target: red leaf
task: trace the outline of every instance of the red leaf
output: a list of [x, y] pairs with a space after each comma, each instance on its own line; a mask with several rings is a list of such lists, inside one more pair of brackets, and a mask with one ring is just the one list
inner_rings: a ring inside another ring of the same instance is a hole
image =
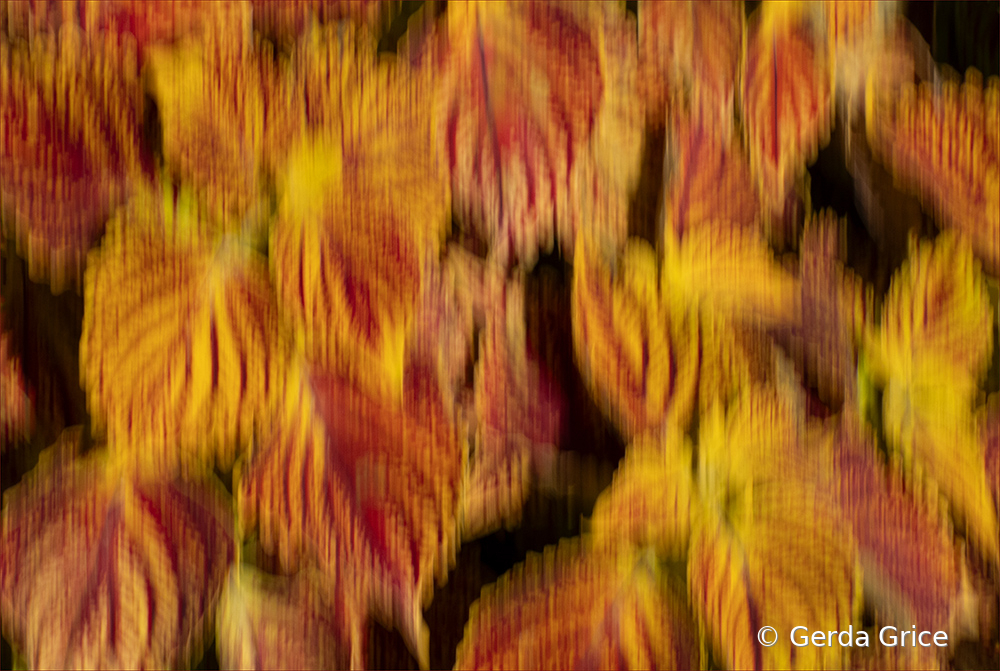
[[[938, 508], [936, 493], [930, 493], [921, 500], [919, 491], [908, 490], [899, 472], [880, 462], [872, 442], [854, 422], [846, 418], [842, 423], [834, 445], [833, 456], [835, 480], [838, 484], [839, 503], [848, 516], [856, 539], [864, 572], [866, 597], [875, 608], [879, 623], [896, 625], [899, 621], [915, 624], [918, 630], [949, 631], [955, 615], [960, 586], [959, 558], [949, 523]], [[934, 651], [928, 657], [922, 657], [922, 663], [933, 663]]]
[[826, 50], [807, 14], [799, 5], [788, 6], [777, 4], [762, 6], [748, 22], [745, 52], [741, 80], [741, 106], [750, 154], [761, 197], [772, 211], [780, 212], [794, 179], [804, 172], [806, 161], [815, 157], [820, 143], [828, 142], [833, 120], [832, 80]]
[[469, 465], [470, 477], [465, 497], [463, 534], [467, 537], [479, 536], [496, 528], [502, 523], [508, 526], [518, 523], [531, 480], [554, 458], [564, 418], [565, 400], [556, 382], [530, 349], [525, 326], [525, 289], [523, 283], [517, 280], [507, 281], [498, 270], [487, 268], [482, 286], [485, 318], [479, 342], [480, 355], [475, 378], [475, 398], [478, 444]]
[[33, 668], [139, 668], [183, 665], [197, 659], [214, 616], [215, 603], [236, 550], [231, 505], [220, 483], [213, 478], [169, 479], [123, 469], [100, 451], [75, 459], [82, 432], [71, 429], [42, 456], [36, 469], [5, 494], [0, 559], [0, 605], [6, 634]]
[[[540, 2], [536, 3], [480, 3], [452, 5], [446, 14], [452, 51], [447, 66], [441, 127], [448, 153], [456, 210], [463, 222], [488, 241], [502, 264], [512, 257], [532, 263], [540, 249], [550, 249], [556, 237], [566, 249], [579, 223], [574, 219], [574, 184], [582, 181], [583, 196], [589, 197], [587, 171], [592, 168], [591, 137], [611, 129], [602, 127], [602, 114], [613, 118], [607, 122], [628, 125], [628, 107], [623, 107], [629, 82], [628, 61], [634, 58], [634, 34], [630, 31], [623, 8], [589, 3], [578, 7]], [[623, 154], [635, 158], [630, 174], [638, 167], [640, 140], [605, 149], [610, 161]]]
[[75, 27], [66, 27], [61, 38], [42, 34], [25, 46], [0, 44], [0, 201], [6, 225], [14, 227], [4, 233], [17, 239], [18, 252], [27, 259], [32, 279], [50, 282], [56, 294], [67, 288], [80, 288], [87, 251], [103, 233], [105, 220], [126, 195], [127, 181], [137, 166], [138, 123], [141, 117], [142, 91], [134, 64], [128, 61], [127, 53], [109, 44], [87, 42]]
[[737, 142], [733, 141], [727, 128], [720, 131], [712, 129], [699, 122], [682, 119], [676, 122], [669, 146], [669, 164], [665, 195], [666, 211], [665, 224], [680, 240], [690, 228], [713, 225], [727, 228], [744, 229], [759, 225], [759, 203], [751, 175], [749, 161]]
[[664, 101], [672, 97], [668, 90], [675, 92], [687, 100], [693, 117], [715, 128], [727, 129], [732, 125], [734, 97], [745, 13], [740, 2], [712, 2], [681, 1], [675, 2], [642, 2], [638, 4], [639, 54], [647, 94], [652, 98], [654, 108], [662, 110]]
[[[92, 255], [86, 282], [86, 305], [80, 349], [82, 378], [96, 431], [109, 435], [113, 449], [134, 449], [133, 457], [153, 460], [168, 468], [193, 457], [228, 468], [256, 430], [269, 421], [288, 352], [280, 339], [277, 307], [264, 258], [248, 246], [231, 239], [194, 236], [196, 240], [171, 241], [169, 233], [149, 231], [147, 222], [130, 214], [112, 226], [100, 250]], [[182, 221], [178, 228], [198, 225]]]
[[426, 668], [429, 634], [420, 613], [430, 600], [434, 577], [442, 581], [455, 555], [458, 540], [457, 499], [463, 459], [454, 427], [441, 406], [434, 380], [422, 372], [408, 376], [403, 404], [365, 394], [336, 377], [315, 371], [294, 380], [286, 397], [285, 414], [273, 433], [250, 456], [238, 475], [241, 517], [249, 528], [259, 525], [261, 545], [267, 552], [278, 555], [285, 570], [292, 570], [314, 559], [329, 581], [343, 581], [346, 597], [354, 610], [349, 617], [361, 619], [370, 612], [401, 631], [411, 650]]

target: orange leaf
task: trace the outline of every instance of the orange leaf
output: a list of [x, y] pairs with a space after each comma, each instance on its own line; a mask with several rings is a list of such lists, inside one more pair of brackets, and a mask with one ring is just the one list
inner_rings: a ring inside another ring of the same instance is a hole
[[867, 101], [868, 139], [877, 155], [888, 165], [897, 182], [920, 196], [924, 205], [932, 210], [940, 225], [954, 229], [966, 238], [992, 274], [1000, 272], [1000, 169], [1000, 82], [994, 76], [984, 87], [981, 75], [970, 68], [964, 83], [946, 79], [937, 91], [928, 82], [916, 87], [908, 83], [898, 90], [874, 87], [874, 77], [870, 80]]
[[590, 551], [577, 539], [547, 547], [543, 554], [529, 553], [527, 560], [484, 589], [479, 600], [473, 604], [463, 640], [458, 649], [455, 669], [569, 669], [590, 668], [611, 669], [696, 668], [699, 662], [689, 613], [650, 559], [634, 553], [603, 553]]
[[43, 33], [26, 46], [10, 46], [5, 39], [0, 45], [0, 208], [3, 212], [6, 236], [16, 238], [19, 253], [27, 259], [32, 280], [50, 282], [54, 293], [80, 288], [87, 252], [103, 232], [106, 219], [127, 194], [127, 180], [138, 168], [138, 125], [142, 115], [142, 88], [129, 53], [110, 44], [87, 42], [77, 27], [66, 25], [58, 38]]
[[237, 476], [241, 517], [248, 529], [259, 526], [260, 542], [265, 551], [277, 555], [287, 571], [314, 559], [329, 581], [343, 581], [347, 604], [358, 604], [349, 617], [362, 618], [371, 611], [386, 624], [396, 626], [423, 667], [427, 665], [429, 633], [420, 613], [430, 600], [434, 578], [442, 582], [458, 548], [457, 503], [463, 456], [454, 426], [446, 415], [433, 381], [422, 372], [408, 377], [403, 404], [369, 395], [335, 377], [314, 371], [299, 371], [291, 378], [282, 417], [274, 429], [249, 455]]
[[737, 142], [732, 141], [728, 127], [720, 131], [712, 129], [699, 122], [683, 119], [675, 122], [674, 133], [670, 136], [665, 198], [666, 207], [665, 226], [680, 240], [690, 228], [714, 225], [737, 229], [753, 228], [759, 224], [759, 204], [748, 160]]
[[828, 142], [833, 122], [832, 80], [826, 50], [807, 14], [796, 9], [785, 9], [782, 3], [762, 6], [748, 22], [741, 80], [741, 107], [751, 162], [757, 179], [760, 196], [772, 212], [780, 212], [793, 181], [804, 172], [807, 161], [815, 158], [820, 144]]
[[687, 99], [693, 117], [715, 128], [728, 129], [732, 125], [734, 96], [744, 21], [744, 9], [739, 2], [700, 2], [689, 0], [680, 2], [640, 2], [637, 7], [639, 30], [639, 56], [648, 94], [653, 99], [653, 107], [662, 110], [663, 102], [671, 97], [665, 90], [676, 90]]
[[585, 381], [602, 408], [608, 412], [626, 437], [631, 437], [647, 429], [664, 425], [685, 426], [689, 418], [697, 381], [697, 323], [681, 310], [670, 307], [669, 294], [661, 294], [657, 279], [656, 261], [652, 249], [643, 243], [632, 241], [620, 259], [605, 258], [606, 250], [581, 236], [577, 243], [574, 258], [572, 310], [574, 348]]
[[436, 153], [430, 116], [432, 80], [428, 73], [411, 71], [404, 63], [380, 62], [357, 46], [358, 36], [329, 29], [312, 34], [306, 87], [311, 97], [308, 108], [316, 110], [314, 131], [295, 148], [282, 179], [278, 219], [271, 238], [271, 258], [282, 316], [292, 327], [298, 345], [308, 360], [364, 386], [375, 395], [401, 395], [406, 333], [410, 330], [422, 291], [423, 276], [441, 244], [451, 208], [444, 164]]
[[190, 183], [207, 202], [213, 218], [230, 227], [240, 225], [257, 198], [262, 181], [283, 167], [288, 148], [304, 126], [304, 101], [296, 96], [289, 69], [281, 67], [265, 43], [255, 43], [249, 29], [249, 15], [233, 18], [228, 30], [209, 30], [204, 38], [154, 50], [150, 55], [149, 75], [162, 123], [164, 157], [170, 167]]
[[198, 658], [213, 620], [215, 605], [229, 565], [236, 555], [232, 506], [220, 482], [212, 477], [195, 477], [183, 481], [122, 468], [101, 450], [74, 459], [80, 450], [81, 430], [71, 429], [40, 458], [38, 466], [4, 496], [0, 561], [0, 605], [6, 634], [33, 668], [141, 668], [185, 665]]
[[[9, 445], [14, 446], [19, 440], [26, 439], [33, 420], [31, 400], [28, 395], [21, 369], [20, 360], [12, 350], [10, 333], [5, 329], [2, 316], [0, 316], [0, 400], [0, 454], [4, 453]], [[2, 313], [3, 303], [0, 299], [0, 313]]]
[[193, 457], [229, 465], [255, 430], [269, 420], [274, 393], [288, 355], [278, 338], [277, 309], [265, 262], [257, 252], [232, 239], [198, 238], [194, 241], [173, 241], [161, 232], [144, 231], [142, 222], [126, 217], [110, 230], [101, 248], [94, 253], [87, 273], [81, 354], [81, 375], [96, 431], [108, 434], [113, 448], [142, 445], [133, 455], [136, 459], [154, 459], [166, 468]]
[[364, 637], [356, 621], [352, 621], [349, 605], [342, 599], [330, 598], [321, 577], [311, 570], [305, 570], [291, 577], [270, 576], [246, 565], [231, 568], [228, 581], [220, 599], [217, 621], [216, 649], [221, 669], [332, 669], [363, 668], [362, 650], [357, 647]]
[[[440, 114], [449, 159], [456, 209], [462, 223], [486, 240], [501, 263], [521, 259], [532, 265], [539, 251], [550, 249], [557, 238], [565, 250], [571, 247], [577, 227], [578, 189], [582, 199], [590, 198], [588, 171], [594, 170], [595, 155], [622, 168], [600, 173], [613, 184], [638, 178], [641, 116], [628, 101], [635, 74], [635, 38], [622, 7], [593, 3], [574, 6], [542, 2], [534, 3], [454, 3], [446, 13], [450, 51]], [[630, 141], [613, 140], [625, 135]]]

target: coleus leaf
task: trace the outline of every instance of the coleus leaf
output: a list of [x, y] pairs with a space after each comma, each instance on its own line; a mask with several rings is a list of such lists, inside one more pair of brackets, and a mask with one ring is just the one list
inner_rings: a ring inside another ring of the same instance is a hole
[[773, 375], [773, 341], [763, 330], [737, 321], [721, 311], [706, 309], [700, 313], [700, 360], [698, 372], [698, 408], [703, 414], [719, 403], [725, 407], [740, 395], [747, 385], [766, 383]]
[[763, 647], [756, 643], [756, 632], [766, 624], [783, 633], [806, 621], [817, 630], [845, 631], [850, 624], [856, 624], [859, 580], [850, 528], [839, 515], [832, 500], [799, 480], [762, 479], [731, 500], [724, 515], [709, 510], [692, 537], [688, 562], [688, 586], [691, 603], [710, 639], [715, 652], [728, 668], [809, 668], [844, 667], [847, 653], [840, 646], [792, 648], [787, 637], [780, 634], [774, 647]]
[[163, 154], [169, 166], [191, 184], [207, 202], [214, 217], [221, 222], [241, 222], [259, 195], [262, 179], [282, 168], [289, 147], [304, 125], [304, 101], [296, 96], [289, 72], [282, 68], [263, 43], [256, 43], [250, 33], [249, 18], [247, 14], [231, 21], [224, 30], [207, 30], [205, 36], [196, 43], [182, 42], [178, 45], [154, 49], [149, 56], [149, 77], [162, 122]]
[[692, 116], [714, 127], [728, 128], [732, 124], [734, 99], [745, 14], [740, 2], [641, 2], [637, 4], [639, 57], [643, 78], [643, 90], [650, 99], [652, 107], [662, 111], [666, 101], [674, 97], [666, 89], [678, 91], [686, 100]]
[[746, 154], [734, 139], [728, 127], [717, 129], [698, 121], [681, 116], [673, 123], [668, 141], [664, 199], [665, 207], [664, 225], [677, 239], [682, 239], [690, 229], [714, 224], [738, 229], [751, 228], [759, 224], [759, 202]]
[[595, 547], [614, 547], [624, 541], [641, 548], [652, 547], [660, 558], [682, 559], [686, 556], [691, 532], [692, 509], [698, 505], [696, 484], [693, 478], [693, 449], [676, 429], [666, 429], [662, 438], [656, 433], [645, 433], [629, 446], [610, 487], [603, 492], [595, 504], [590, 522]]
[[[591, 196], [588, 174], [596, 172], [618, 187], [639, 177], [642, 110], [636, 110], [630, 88], [635, 82], [635, 34], [622, 7], [604, 3], [573, 6], [542, 2], [538, 3], [461, 3], [452, 6], [446, 14], [450, 48], [442, 97], [443, 140], [447, 148], [456, 210], [463, 222], [487, 241], [501, 264], [520, 259], [531, 265], [540, 249], [549, 249], [557, 238], [564, 249], [571, 248], [579, 222], [574, 215], [578, 193], [584, 201]], [[625, 230], [606, 231], [614, 239], [621, 239]], [[599, 169], [607, 161], [609, 170]]]
[[471, 610], [465, 634], [457, 652], [456, 669], [587, 669], [693, 668], [700, 663], [690, 616], [650, 556], [631, 551], [617, 553], [592, 551], [586, 543], [574, 538], [546, 548], [543, 554], [533, 553], [493, 585], [487, 586]]
[[71, 24], [62, 27], [60, 35], [41, 34], [25, 45], [0, 43], [0, 209], [3, 213], [6, 237], [16, 238], [19, 254], [27, 259], [31, 279], [50, 283], [54, 293], [80, 288], [88, 249], [99, 239], [109, 214], [127, 195], [128, 181], [138, 167], [138, 124], [142, 114], [142, 88], [134, 65], [126, 51], [112, 44], [87, 41], [77, 27]]
[[983, 277], [967, 243], [944, 232], [933, 242], [911, 241], [910, 258], [895, 275], [884, 305], [880, 333], [868, 337], [867, 348], [875, 374], [885, 385], [883, 397], [883, 423], [888, 443], [899, 453], [914, 479], [935, 481], [965, 525], [970, 538], [985, 556], [993, 560], [999, 555], [997, 514], [990, 495], [984, 464], [983, 448], [977, 439], [972, 411], [978, 379], [984, 372], [994, 347], [990, 328], [993, 316]]
[[[12, 349], [10, 333], [4, 328], [2, 314], [0, 314], [0, 400], [0, 450], [0, 454], [6, 451], [9, 445], [13, 445], [19, 440], [26, 438], [31, 427], [33, 419], [31, 399], [28, 394], [21, 368], [20, 360]], [[0, 299], [0, 313], [2, 313], [3, 303]]]
[[844, 664], [843, 650], [834, 648], [795, 648], [781, 635], [773, 647], [756, 646], [754, 635], [765, 624], [785, 633], [801, 622], [813, 622], [816, 629], [843, 631], [860, 616], [860, 579], [850, 527], [838, 509], [832, 492], [814, 482], [803, 447], [802, 402], [793, 389], [783, 386], [749, 387], [724, 414], [718, 406], [704, 416], [699, 431], [697, 479], [701, 505], [693, 514], [693, 530], [688, 557], [688, 587], [693, 606], [712, 641], [714, 650], [729, 668], [816, 668]]
[[[797, 281], [777, 264], [768, 246], [759, 214], [759, 204], [746, 158], [728, 129], [714, 128], [702, 122], [680, 115], [669, 130], [664, 185], [664, 219], [660, 237], [662, 258], [661, 291], [686, 303], [726, 313], [736, 320], [756, 324], [774, 324], [795, 321], [799, 307]], [[745, 277], [755, 277], [754, 283], [744, 282]]]
[[632, 437], [647, 429], [663, 425], [684, 426], [689, 419], [697, 382], [697, 321], [672, 302], [672, 295], [660, 289], [654, 252], [646, 243], [632, 239], [619, 259], [607, 258], [608, 250], [582, 235], [577, 241], [574, 262], [572, 309], [574, 347], [584, 380], [594, 396], [625, 436]]
[[780, 212], [786, 195], [796, 178], [804, 172], [806, 161], [815, 157], [820, 144], [828, 141], [833, 122], [832, 72], [826, 49], [808, 12], [800, 4], [764, 3], [748, 21], [741, 75], [740, 103], [751, 161], [762, 201], [773, 212]]
[[329, 592], [322, 587], [324, 578], [309, 569], [290, 577], [270, 576], [246, 565], [232, 567], [218, 606], [216, 648], [221, 668], [232, 669], [331, 669], [362, 668], [363, 632], [358, 628], [343, 600], [328, 598]]
[[964, 235], [992, 274], [1000, 273], [1000, 254], [996, 241], [1000, 235], [1000, 116], [1000, 82], [994, 77], [984, 86], [981, 75], [970, 69], [963, 84], [948, 78], [936, 88], [925, 82], [918, 87], [906, 82], [898, 90], [875, 87], [873, 79], [869, 82], [866, 116], [869, 142], [876, 153], [889, 167], [897, 182], [920, 196], [925, 207], [932, 210], [939, 223]]
[[874, 301], [871, 290], [844, 265], [843, 260], [846, 256], [846, 232], [843, 222], [828, 210], [808, 217], [801, 237], [799, 253], [799, 270], [802, 307], [801, 322], [794, 325], [783, 334], [789, 337], [792, 351], [799, 357], [807, 378], [816, 388], [821, 400], [834, 407], [838, 407], [855, 383], [857, 350], [856, 344], [860, 339], [865, 324], [873, 319], [870, 314]]
[[442, 406], [433, 376], [427, 370], [408, 371], [403, 401], [373, 396], [324, 371], [293, 366], [281, 416], [274, 428], [250, 453], [236, 474], [241, 520], [247, 529], [258, 528], [262, 549], [278, 557], [284, 570], [291, 571], [314, 561], [327, 580], [342, 584], [350, 618], [361, 619], [372, 613], [387, 625], [397, 626], [423, 668], [427, 667], [429, 631], [420, 614], [430, 600], [434, 579], [443, 580], [457, 550], [459, 528], [457, 515], [463, 456], [455, 427]]
[[[298, 346], [309, 360], [367, 387], [373, 394], [401, 396], [406, 335], [419, 304], [423, 275], [442, 242], [450, 211], [445, 165], [435, 153], [430, 114], [433, 79], [427, 73], [411, 71], [404, 63], [380, 62], [357, 46], [354, 33], [326, 29], [309, 37], [317, 62], [308, 65], [307, 87], [310, 111], [317, 107], [314, 130], [293, 152], [280, 186], [282, 193], [277, 222], [271, 238], [271, 260], [283, 319], [292, 326]], [[326, 83], [324, 71], [338, 86]]]
[[[81, 352], [81, 374], [96, 432], [108, 434], [113, 449], [142, 445], [132, 456], [170, 464], [199, 459], [227, 466], [260, 426], [268, 420], [287, 353], [278, 336], [278, 312], [264, 257], [238, 240], [194, 234], [187, 236], [153, 229], [137, 218], [124, 216], [113, 225], [100, 249], [94, 252], [87, 271]], [[187, 228], [182, 212], [178, 228]]]
[[797, 279], [777, 262], [762, 232], [756, 227], [739, 228], [721, 220], [687, 228], [681, 238], [667, 228], [664, 235], [662, 270], [660, 278], [661, 292], [687, 304], [728, 314], [735, 321], [757, 326], [773, 326], [799, 322], [801, 311], [800, 287]]
[[[881, 623], [905, 622], [916, 624], [918, 630], [953, 631], [960, 588], [960, 566], [952, 531], [944, 510], [939, 507], [935, 490], [923, 492], [906, 486], [898, 470], [880, 463], [873, 441], [849, 409], [843, 416], [832, 443], [832, 473], [839, 504], [849, 519], [857, 545], [864, 575], [866, 599], [873, 607]], [[938, 662], [935, 651], [924, 648], [914, 655], [925, 668]]]
[[5, 634], [33, 668], [139, 668], [183, 665], [198, 657], [212, 624], [215, 604], [236, 551], [232, 506], [221, 484], [214, 477], [191, 476], [183, 480], [146, 470], [131, 470], [100, 448], [78, 458], [82, 431], [71, 428], [40, 458], [38, 466], [4, 496], [0, 561], [1, 608]]

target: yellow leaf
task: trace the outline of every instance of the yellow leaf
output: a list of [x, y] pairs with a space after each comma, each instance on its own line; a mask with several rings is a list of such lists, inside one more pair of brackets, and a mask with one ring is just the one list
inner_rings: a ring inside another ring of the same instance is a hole
[[956, 517], [964, 522], [968, 534], [983, 553], [994, 561], [1000, 554], [997, 516], [984, 467], [984, 449], [977, 439], [972, 411], [979, 381], [995, 348], [991, 334], [992, 312], [983, 277], [967, 243], [944, 232], [933, 242], [911, 241], [910, 258], [894, 277], [884, 307], [880, 332], [868, 336], [867, 351], [873, 354], [875, 369], [886, 386], [883, 395], [883, 422], [890, 447], [901, 454], [912, 479], [935, 483], [953, 506]]
[[[692, 539], [688, 563], [688, 589], [692, 605], [721, 662], [733, 669], [796, 668], [845, 668], [849, 649], [839, 645], [792, 647], [792, 628], [805, 625], [811, 631], [860, 631], [860, 578], [852, 536], [834, 501], [801, 481], [762, 478], [731, 500], [723, 514], [707, 508]], [[769, 648], [758, 644], [758, 633], [765, 626], [775, 630], [764, 634], [766, 639], [777, 642]]]
[[800, 292], [797, 279], [778, 264], [762, 235], [756, 228], [731, 226], [726, 222], [708, 222], [687, 229], [682, 237], [672, 234], [665, 234], [661, 282], [661, 292], [692, 304], [723, 312], [739, 320], [752, 324], [771, 325], [796, 322], [801, 311]]
[[586, 383], [626, 436], [631, 437], [646, 429], [664, 425], [685, 427], [690, 415], [697, 379], [697, 323], [681, 308], [672, 308], [672, 296], [659, 289], [655, 255], [647, 243], [632, 240], [620, 259], [612, 261], [601, 257], [608, 252], [582, 235], [577, 243], [574, 259], [572, 310], [574, 346]]
[[270, 416], [271, 406], [287, 354], [279, 340], [277, 310], [264, 258], [238, 241], [220, 237], [168, 242], [165, 236], [139, 226], [133, 230], [128, 217], [115, 223], [100, 249], [92, 254], [86, 277], [85, 306], [81, 344], [81, 377], [96, 432], [108, 435], [113, 449], [134, 449], [133, 458], [154, 461], [167, 468], [194, 458], [228, 464]]
[[693, 450], [677, 429], [667, 429], [662, 440], [655, 434], [645, 434], [629, 446], [609, 488], [602, 493], [595, 504], [591, 520], [591, 530], [596, 547], [614, 547], [623, 541], [641, 547], [653, 547], [659, 557], [685, 558], [691, 529], [692, 507], [698, 504], [693, 475]]

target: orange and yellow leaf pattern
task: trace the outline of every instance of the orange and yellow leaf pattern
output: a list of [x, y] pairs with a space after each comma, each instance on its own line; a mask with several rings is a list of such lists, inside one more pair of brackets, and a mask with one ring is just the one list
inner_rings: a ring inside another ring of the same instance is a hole
[[945, 80], [937, 90], [927, 82], [920, 85], [904, 84], [900, 90], [879, 88], [869, 84], [866, 115], [869, 141], [879, 157], [887, 164], [898, 183], [919, 194], [925, 206], [933, 212], [938, 222], [967, 238], [978, 256], [992, 273], [1000, 272], [1000, 153], [1000, 82], [994, 77], [985, 83], [977, 71], [970, 69], [964, 82]]
[[700, 662], [689, 614], [650, 556], [634, 552], [604, 553], [593, 550], [578, 540], [547, 547], [542, 554], [533, 554], [494, 584], [486, 587], [477, 603], [472, 608], [464, 637], [459, 647], [455, 669], [562, 669], [587, 668], [612, 669], [693, 668]]
[[102, 449], [80, 457], [82, 432], [72, 429], [42, 455], [37, 467], [4, 496], [0, 561], [1, 605], [5, 634], [18, 646], [31, 668], [132, 668], [174, 666], [198, 658], [212, 627], [215, 605], [236, 552], [232, 503], [215, 477], [166, 478], [151, 470], [132, 471]]
[[[279, 338], [278, 313], [264, 258], [240, 240], [222, 236], [165, 242], [170, 236], [125, 217], [113, 226], [100, 250], [95, 252], [88, 268], [85, 293], [86, 304], [81, 347], [81, 373], [96, 431], [107, 435], [114, 449], [141, 445], [132, 457], [154, 460], [167, 469], [194, 458], [229, 466], [255, 433], [268, 420], [288, 355]], [[130, 286], [133, 290], [122, 293], [120, 286]]]
[[742, 66], [740, 101], [747, 142], [761, 197], [765, 205], [773, 211], [780, 211], [786, 194], [804, 170], [806, 162], [815, 157], [820, 145], [827, 143], [833, 122], [833, 102], [831, 70], [825, 44], [821, 42], [812, 17], [797, 4], [776, 2], [763, 4], [748, 21], [745, 39], [745, 52]]

